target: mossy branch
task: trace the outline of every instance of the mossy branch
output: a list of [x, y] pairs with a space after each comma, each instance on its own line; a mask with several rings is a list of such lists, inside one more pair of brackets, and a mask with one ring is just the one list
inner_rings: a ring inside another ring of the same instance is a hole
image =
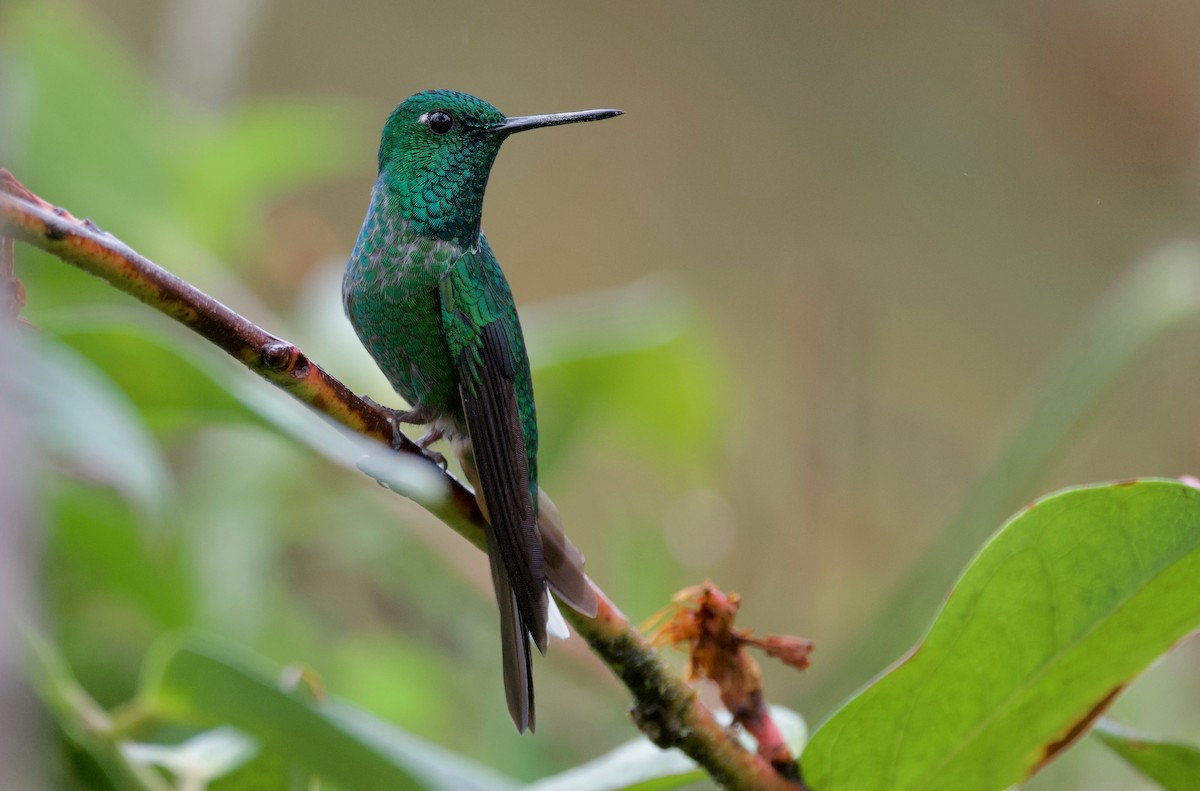
[[[395, 431], [385, 412], [354, 394], [294, 345], [271, 334], [87, 221], [79, 219], [32, 194], [6, 171], [0, 169], [0, 234], [44, 250], [95, 276], [195, 331], [259, 376], [348, 429], [419, 458], [444, 479], [449, 496], [420, 504], [477, 547], [484, 547], [485, 522], [472, 492], [427, 457], [411, 440]], [[766, 760], [744, 749], [698, 700], [696, 695], [594, 583], [599, 603], [598, 615], [591, 619], [564, 607], [564, 614], [597, 655], [628, 688], [633, 698], [632, 718], [642, 732], [661, 748], [679, 747], [723, 786], [734, 789], [784, 789], [794, 791], [802, 786], [779, 775]]]

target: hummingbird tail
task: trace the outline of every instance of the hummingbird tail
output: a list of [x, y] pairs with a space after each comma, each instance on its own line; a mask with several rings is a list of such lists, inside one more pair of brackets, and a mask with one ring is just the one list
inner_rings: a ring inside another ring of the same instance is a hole
[[538, 489], [538, 526], [542, 542], [545, 575], [549, 584], [563, 601], [585, 616], [595, 617], [598, 605], [595, 592], [583, 570], [584, 556], [566, 537], [557, 507], [544, 491]]
[[569, 628], [555, 600], [552, 596], [548, 598], [547, 621], [546, 629], [548, 637], [551, 637], [566, 641], [570, 636]]
[[534, 694], [529, 633], [518, 608], [517, 602], [493, 537], [493, 531], [489, 529], [487, 533], [489, 557], [495, 593], [500, 614], [503, 674], [506, 698], [510, 715], [519, 732], [535, 730]]

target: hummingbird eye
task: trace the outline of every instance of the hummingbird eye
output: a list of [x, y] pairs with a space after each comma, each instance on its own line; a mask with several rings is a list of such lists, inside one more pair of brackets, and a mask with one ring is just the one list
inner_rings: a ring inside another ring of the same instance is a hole
[[454, 117], [444, 110], [435, 110], [424, 115], [422, 119], [425, 124], [434, 134], [443, 135], [449, 132], [454, 126]]

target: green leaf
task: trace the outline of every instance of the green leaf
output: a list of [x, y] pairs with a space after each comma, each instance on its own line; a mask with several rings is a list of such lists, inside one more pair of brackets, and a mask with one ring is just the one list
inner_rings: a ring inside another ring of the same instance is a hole
[[[445, 497], [445, 486], [440, 476], [427, 463], [407, 455], [393, 453], [389, 448], [333, 423], [276, 389], [268, 387], [206, 343], [187, 335], [178, 335], [176, 326], [165, 326], [161, 318], [111, 310], [79, 320], [54, 321], [54, 329], [60, 338], [106, 371], [127, 392], [152, 428], [172, 428], [211, 424], [218, 421], [247, 423], [269, 427], [303, 444], [342, 467], [363, 471], [398, 493], [435, 506]], [[145, 377], [147, 370], [155, 371], [155, 377]]]
[[331, 701], [317, 703], [284, 692], [250, 661], [234, 658], [228, 651], [208, 645], [181, 645], [169, 642], [162, 644], [149, 661], [143, 688], [145, 705], [161, 717], [207, 727], [227, 723], [256, 738], [267, 749], [342, 788], [369, 791], [373, 789], [509, 789], [515, 784], [458, 756], [405, 733], [347, 705]]
[[81, 479], [109, 485], [148, 514], [159, 513], [173, 488], [164, 459], [127, 398], [96, 368], [69, 348], [42, 337], [27, 334], [19, 365], [25, 398], [36, 415], [39, 434], [46, 446]]
[[[195, 618], [194, 587], [180, 582], [186, 579], [188, 563], [174, 534], [147, 530], [134, 509], [111, 492], [78, 485], [61, 485], [54, 487], [53, 502], [47, 504], [47, 515], [54, 525], [46, 537], [46, 577], [44, 587], [47, 597], [55, 602], [60, 629], [68, 619], [81, 618], [83, 622], [71, 625], [90, 636], [67, 643], [76, 650], [67, 651], [77, 672], [94, 681], [92, 662], [136, 662], [146, 648], [140, 641], [156, 630], [180, 628]], [[95, 609], [95, 597], [118, 599], [129, 618], [146, 618], [138, 630], [129, 622], [122, 622], [120, 639], [112, 641], [105, 652], [95, 652], [90, 644], [93, 639], [104, 639], [105, 630], [113, 628]], [[135, 664], [120, 674], [126, 679], [134, 674]], [[96, 693], [104, 696], [109, 690], [95, 688]]]
[[90, 769], [111, 786], [122, 791], [168, 791], [168, 786], [151, 770], [130, 762], [120, 750], [111, 735], [112, 723], [108, 715], [81, 686], [53, 645], [39, 635], [26, 633], [30, 660], [29, 667], [35, 689], [65, 736], [87, 757]]
[[213, 781], [208, 787], [208, 791], [330, 791], [328, 786], [322, 788], [317, 780], [310, 774], [291, 765], [275, 752], [261, 751], [255, 758], [232, 772]]
[[1168, 791], [1194, 791], [1200, 787], [1200, 747], [1187, 743], [1164, 741], [1135, 732], [1105, 717], [1096, 725], [1094, 732], [1099, 739], [1136, 769]]
[[247, 422], [266, 426], [267, 420], [243, 401], [235, 397], [213, 369], [209, 353], [189, 354], [188, 344], [160, 330], [156, 332], [141, 322], [151, 322], [138, 315], [123, 319], [115, 318], [75, 321], [53, 328], [59, 338], [105, 371], [140, 409], [147, 424], [156, 429], [206, 425], [216, 422]]
[[490, 769], [399, 729], [362, 710], [337, 701], [329, 701], [322, 707], [332, 718], [365, 743], [372, 746], [410, 769], [421, 778], [425, 787], [450, 791], [507, 791], [523, 785]]
[[[659, 791], [682, 787], [706, 779], [709, 775], [691, 759], [677, 749], [663, 750], [643, 737], [626, 743], [592, 761], [529, 786], [527, 791]], [[782, 707], [772, 706], [771, 712], [793, 754], [799, 754], [807, 735], [806, 723], [798, 713]], [[749, 749], [754, 750], [753, 740], [742, 731], [742, 742]]]
[[1081, 735], [1133, 678], [1182, 637], [1200, 626], [1200, 491], [1177, 482], [1148, 480], [1069, 490], [1042, 499], [1011, 520], [969, 565], [925, 638], [902, 662], [835, 713], [815, 734], [803, 756], [804, 776], [817, 791], [1002, 789], [1026, 779]]

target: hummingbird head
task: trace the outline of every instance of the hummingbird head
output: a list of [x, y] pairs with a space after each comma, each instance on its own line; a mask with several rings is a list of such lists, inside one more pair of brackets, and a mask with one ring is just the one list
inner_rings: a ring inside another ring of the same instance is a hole
[[534, 128], [607, 118], [622, 114], [620, 110], [591, 110], [582, 112], [508, 118], [494, 106], [472, 95], [451, 91], [425, 91], [409, 97], [392, 112], [383, 130], [379, 154], [379, 178], [391, 197], [399, 201], [399, 212], [412, 224], [417, 233], [472, 246], [478, 240], [483, 196], [491, 169], [503, 141], [513, 133]]

